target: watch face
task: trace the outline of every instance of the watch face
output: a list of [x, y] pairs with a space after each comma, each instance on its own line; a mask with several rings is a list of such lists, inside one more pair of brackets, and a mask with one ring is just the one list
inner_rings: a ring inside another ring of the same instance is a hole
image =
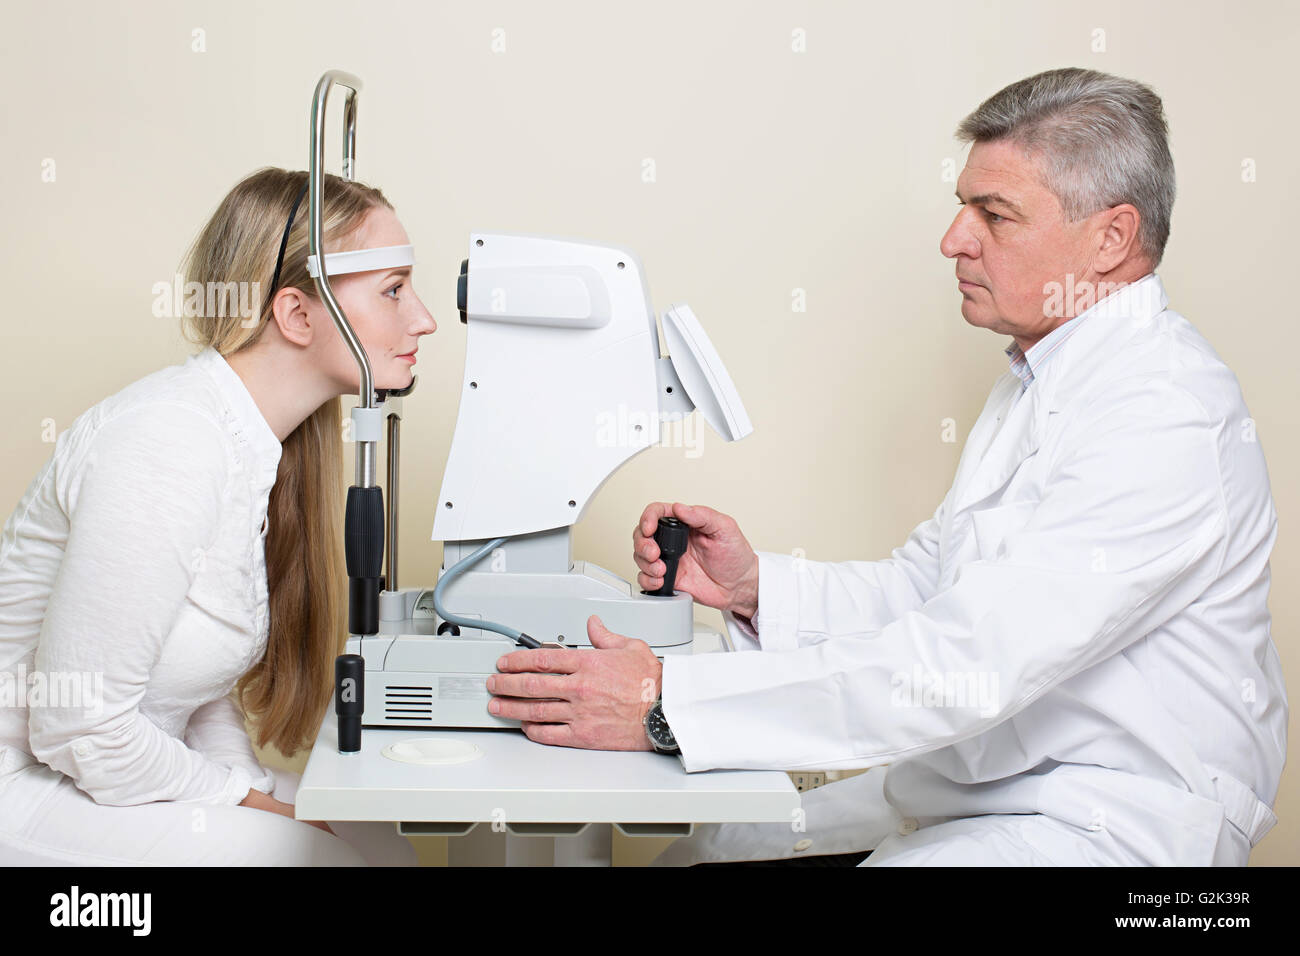
[[661, 705], [656, 704], [646, 717], [646, 725], [648, 733], [653, 743], [659, 748], [672, 749], [677, 747], [675, 738], [664, 716]]

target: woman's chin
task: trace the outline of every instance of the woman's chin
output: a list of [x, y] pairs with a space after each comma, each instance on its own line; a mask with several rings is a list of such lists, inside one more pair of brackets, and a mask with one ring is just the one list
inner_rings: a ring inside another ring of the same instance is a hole
[[400, 389], [408, 387], [411, 383], [415, 375], [414, 366], [398, 360], [398, 364], [405, 366], [405, 370], [393, 372], [376, 381], [375, 389]]
[[[373, 377], [373, 387], [377, 390], [387, 390], [402, 389], [410, 386], [415, 374], [414, 366], [400, 360], [395, 360], [394, 364], [402, 368], [384, 369], [372, 369]], [[351, 378], [352, 383], [341, 395], [358, 395], [360, 390], [359, 381], [354, 374]]]

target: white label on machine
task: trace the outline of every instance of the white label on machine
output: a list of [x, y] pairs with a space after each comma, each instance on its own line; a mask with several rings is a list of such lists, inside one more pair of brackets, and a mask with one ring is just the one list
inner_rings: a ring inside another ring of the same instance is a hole
[[486, 681], [488, 675], [456, 677], [438, 677], [438, 699], [443, 700], [476, 700], [487, 696]]

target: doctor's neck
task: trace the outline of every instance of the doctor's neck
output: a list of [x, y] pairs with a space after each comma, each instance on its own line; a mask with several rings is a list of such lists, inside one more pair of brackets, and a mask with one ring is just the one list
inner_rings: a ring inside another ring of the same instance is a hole
[[1154, 269], [1144, 260], [1127, 262], [1103, 275], [1093, 272], [1085, 273], [1083, 279], [1067, 272], [1064, 282], [1045, 283], [1043, 291], [1043, 315], [1052, 317], [1050, 322], [1029, 330], [1019, 330], [1012, 337], [1022, 352], [1026, 352], [1044, 338], [1066, 323], [1082, 316], [1101, 302], [1115, 295], [1128, 286], [1152, 274]]

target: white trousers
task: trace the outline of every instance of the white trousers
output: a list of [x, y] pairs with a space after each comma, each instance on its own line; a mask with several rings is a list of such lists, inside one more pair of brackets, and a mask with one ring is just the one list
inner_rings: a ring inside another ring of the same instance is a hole
[[[390, 822], [328, 822], [336, 835], [283, 815], [250, 807], [161, 802], [125, 807], [100, 805], [78, 788], [69, 777], [40, 763], [0, 776], [0, 865], [35, 866], [368, 866], [417, 866], [415, 850]], [[276, 783], [272, 797], [293, 804], [301, 775], [273, 768]]]

